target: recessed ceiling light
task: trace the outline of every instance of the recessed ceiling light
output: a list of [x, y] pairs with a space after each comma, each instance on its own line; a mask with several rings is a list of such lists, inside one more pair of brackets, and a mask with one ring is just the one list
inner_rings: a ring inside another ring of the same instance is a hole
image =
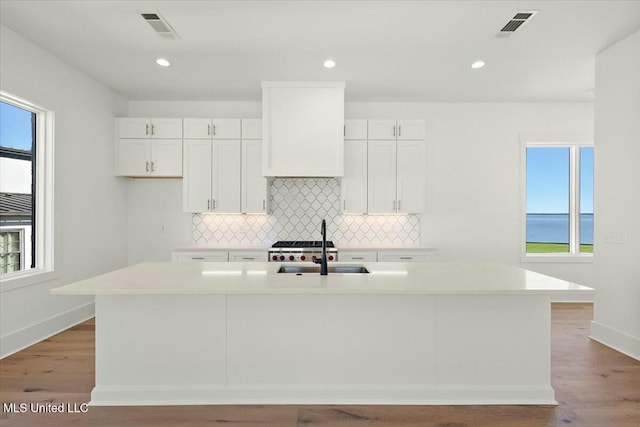
[[336, 66], [336, 62], [330, 59], [327, 59], [324, 63], [324, 67], [329, 68], [334, 68]]
[[480, 60], [476, 61], [471, 65], [471, 68], [476, 69], [478, 69], [484, 67], [485, 63], [484, 61]]
[[156, 60], [156, 63], [161, 66], [166, 67], [170, 66], [170, 62], [166, 59], [162, 58], [160, 58]]

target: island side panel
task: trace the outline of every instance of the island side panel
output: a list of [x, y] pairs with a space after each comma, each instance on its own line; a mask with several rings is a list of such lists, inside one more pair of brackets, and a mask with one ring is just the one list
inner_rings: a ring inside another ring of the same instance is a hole
[[436, 308], [438, 321], [437, 346], [438, 385], [441, 389], [457, 390], [473, 398], [472, 390], [482, 390], [473, 403], [507, 403], [556, 404], [551, 386], [550, 319], [550, 301], [547, 295], [439, 295], [436, 302]]
[[229, 386], [248, 386], [272, 390], [276, 397], [281, 389], [292, 390], [287, 398], [297, 401], [313, 400], [323, 402], [322, 392], [303, 395], [307, 387], [334, 391], [326, 398], [340, 401], [340, 392], [350, 388], [362, 390], [362, 385], [383, 387], [400, 384], [434, 384], [435, 377], [434, 297], [425, 295], [316, 295], [230, 295], [228, 303], [228, 316]]
[[197, 390], [205, 386], [225, 385], [226, 377], [226, 295], [119, 295], [109, 296], [97, 295], [96, 300], [96, 386], [92, 394], [92, 405], [165, 404], [169, 402], [179, 403], [186, 400], [195, 402], [200, 401]]

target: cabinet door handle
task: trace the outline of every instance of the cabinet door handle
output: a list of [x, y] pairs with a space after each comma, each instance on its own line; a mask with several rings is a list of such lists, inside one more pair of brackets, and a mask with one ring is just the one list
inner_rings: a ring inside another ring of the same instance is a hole
[[352, 257], [353, 260], [362, 260], [365, 258], [363, 257]]
[[146, 124], [145, 130], [145, 134], [148, 135], [149, 135], [149, 124]]
[[393, 129], [393, 135], [395, 138], [396, 134], [396, 127], [394, 124]]
[[152, 160], [151, 165], [151, 172], [154, 172], [155, 168], [154, 167], [154, 163]]
[[266, 201], [264, 198], [262, 201], [262, 206], [264, 212], [266, 209]]
[[195, 260], [204, 260], [204, 257], [193, 257], [190, 259]]
[[147, 160], [146, 165], [146, 172], [149, 172], [149, 163]]
[[346, 137], [346, 125], [344, 125], [343, 128], [343, 137]]
[[394, 200], [393, 203], [393, 210], [395, 213], [396, 209], [396, 200]]
[[398, 125], [398, 135], [400, 138], [401, 134], [401, 125]]
[[397, 210], [400, 211], [401, 211], [401, 202], [399, 199], [397, 202]]
[[243, 260], [255, 260], [255, 257], [242, 257]]
[[212, 210], [216, 210], [216, 199], [213, 199], [212, 202]]
[[410, 257], [400, 257], [401, 260], [411, 260], [414, 258]]
[[346, 210], [346, 200], [347, 199], [343, 200], [343, 210]]
[[215, 137], [216, 133], [216, 126], [214, 123], [213, 128], [213, 134]]
[[154, 130], [155, 128], [153, 123], [151, 126], [151, 135], [154, 135], [155, 134]]
[[208, 129], [207, 134], [210, 135], [211, 135], [211, 126], [212, 125], [208, 124]]
[[207, 200], [208, 202], [207, 210], [210, 211], [211, 209], [211, 200], [209, 199]]

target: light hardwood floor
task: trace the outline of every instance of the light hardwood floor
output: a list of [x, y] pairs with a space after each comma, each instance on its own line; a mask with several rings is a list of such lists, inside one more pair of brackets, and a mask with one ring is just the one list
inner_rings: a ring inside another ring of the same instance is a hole
[[[131, 407], [90, 407], [87, 413], [2, 413], [0, 425], [15, 426], [209, 426], [437, 426], [443, 427], [488, 426], [520, 427], [541, 426], [640, 427], [640, 362], [588, 339], [589, 323], [594, 312], [591, 304], [553, 304], [552, 309], [552, 380], [559, 406], [331, 406], [290, 405]], [[92, 319], [0, 361], [0, 399], [2, 403], [46, 402], [79, 404], [88, 402], [94, 383], [94, 323]]]

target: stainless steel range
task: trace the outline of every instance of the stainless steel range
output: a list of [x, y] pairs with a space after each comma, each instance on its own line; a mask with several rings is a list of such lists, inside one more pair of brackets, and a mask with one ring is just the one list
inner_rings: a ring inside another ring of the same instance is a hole
[[[268, 251], [269, 257], [269, 261], [292, 262], [312, 262], [316, 259], [320, 259], [322, 254], [322, 241], [277, 241]], [[338, 253], [332, 241], [326, 241], [327, 261], [338, 261]]]

